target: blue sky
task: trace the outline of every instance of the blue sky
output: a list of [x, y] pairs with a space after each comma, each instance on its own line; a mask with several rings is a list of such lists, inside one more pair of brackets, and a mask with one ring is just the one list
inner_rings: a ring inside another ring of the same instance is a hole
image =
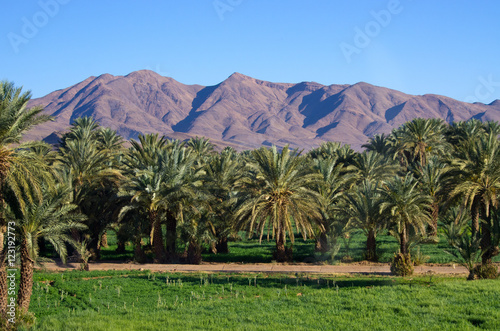
[[0, 79], [8, 79], [33, 91], [34, 97], [40, 97], [54, 90], [67, 87], [87, 78], [105, 73], [124, 75], [136, 70], [149, 69], [187, 84], [215, 85], [235, 72], [270, 81], [297, 83], [303, 81], [314, 81], [324, 84], [350, 84], [362, 81], [412, 94], [434, 93], [449, 96], [462, 101], [476, 101], [487, 103], [500, 98], [500, 2], [392, 0], [379, 1], [217, 0], [111, 1], [42, 0], [38, 1], [8, 1], [2, 4], [0, 15]]

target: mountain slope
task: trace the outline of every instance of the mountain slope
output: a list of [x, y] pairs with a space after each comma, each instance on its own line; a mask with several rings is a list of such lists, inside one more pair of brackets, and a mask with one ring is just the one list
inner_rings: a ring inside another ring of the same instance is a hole
[[161, 76], [151, 71], [143, 70], [123, 76], [102, 75], [98, 77], [91, 77], [73, 86], [51, 93], [44, 97], [31, 100], [29, 106], [42, 105], [47, 113], [55, 117], [55, 121], [41, 125], [27, 135], [28, 139], [46, 138], [53, 141], [55, 132], [66, 131], [73, 119], [82, 116], [92, 116], [103, 125], [115, 129], [126, 139], [135, 138], [142, 133], [158, 132], [172, 138], [185, 139], [195, 136], [204, 136], [221, 146], [228, 145], [241, 149], [255, 148], [264, 145], [286, 145], [308, 149], [317, 146], [324, 141], [339, 141], [350, 144], [357, 149], [372, 135], [386, 132], [416, 117], [440, 118], [448, 122], [467, 120], [471, 118], [500, 121], [500, 99], [488, 105], [464, 103], [444, 96], [432, 95], [415, 96], [361, 82], [353, 85], [334, 85], [326, 86], [312, 82], [304, 82], [296, 84], [267, 82], [236, 73], [216, 86], [185, 85], [170, 78]]

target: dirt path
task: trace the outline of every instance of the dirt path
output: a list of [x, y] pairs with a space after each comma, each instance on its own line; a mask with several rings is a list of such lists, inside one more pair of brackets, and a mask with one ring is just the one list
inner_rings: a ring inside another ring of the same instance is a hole
[[[144, 264], [101, 262], [90, 263], [90, 270], [149, 270], [155, 272], [216, 272], [239, 273], [250, 273], [254, 272], [263, 273], [310, 273], [333, 274], [371, 274], [390, 275], [389, 263], [355, 263], [335, 265], [284, 264], [273, 263], [251, 264], [223, 263], [204, 263], [199, 265], [179, 264]], [[466, 268], [459, 265], [440, 265], [430, 264], [415, 267], [415, 274], [438, 274], [461, 275], [468, 274]], [[77, 269], [80, 266], [76, 263], [70, 263], [66, 266], [59, 263], [45, 263], [43, 270], [60, 271]], [[497, 264], [500, 272], [500, 264]]]

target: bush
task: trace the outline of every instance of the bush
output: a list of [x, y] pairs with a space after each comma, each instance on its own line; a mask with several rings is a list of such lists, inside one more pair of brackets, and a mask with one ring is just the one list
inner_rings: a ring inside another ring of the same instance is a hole
[[498, 273], [497, 268], [494, 264], [489, 264], [485, 265], [479, 264], [474, 268], [474, 272], [475, 276], [479, 279], [494, 279], [498, 278]]
[[414, 266], [418, 266], [423, 264], [427, 262], [430, 258], [430, 256], [422, 254], [420, 250], [420, 246], [418, 246], [416, 252], [413, 257], [413, 262]]
[[408, 276], [413, 274], [414, 270], [413, 261], [412, 263], [411, 257], [409, 254], [405, 255], [401, 253], [396, 253], [398, 254], [395, 254], [391, 262], [391, 264], [390, 269], [392, 274], [398, 276]]

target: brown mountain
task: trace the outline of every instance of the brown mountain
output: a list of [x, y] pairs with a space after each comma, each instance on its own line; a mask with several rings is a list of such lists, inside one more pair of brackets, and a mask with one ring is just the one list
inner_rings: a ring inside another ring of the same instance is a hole
[[28, 139], [44, 139], [55, 142], [57, 132], [66, 131], [73, 119], [83, 116], [91, 116], [104, 126], [113, 128], [126, 139], [135, 138], [142, 133], [158, 132], [172, 138], [185, 139], [195, 136], [205, 136], [218, 145], [234, 146], [239, 150], [274, 144], [280, 146], [287, 144], [306, 149], [317, 146], [324, 141], [339, 141], [350, 144], [357, 150], [372, 135], [386, 132], [415, 117], [440, 118], [448, 122], [468, 120], [472, 118], [500, 121], [500, 99], [488, 105], [480, 103], [471, 104], [432, 94], [416, 96], [362, 82], [352, 85], [334, 85], [326, 86], [312, 82], [304, 82], [296, 84], [267, 82], [236, 73], [216, 86], [185, 85], [170, 78], [161, 76], [151, 71], [143, 70], [123, 76], [102, 75], [98, 77], [91, 77], [75, 85], [31, 101], [29, 106], [42, 105], [47, 113], [55, 117], [55, 121], [41, 125], [27, 135]]

